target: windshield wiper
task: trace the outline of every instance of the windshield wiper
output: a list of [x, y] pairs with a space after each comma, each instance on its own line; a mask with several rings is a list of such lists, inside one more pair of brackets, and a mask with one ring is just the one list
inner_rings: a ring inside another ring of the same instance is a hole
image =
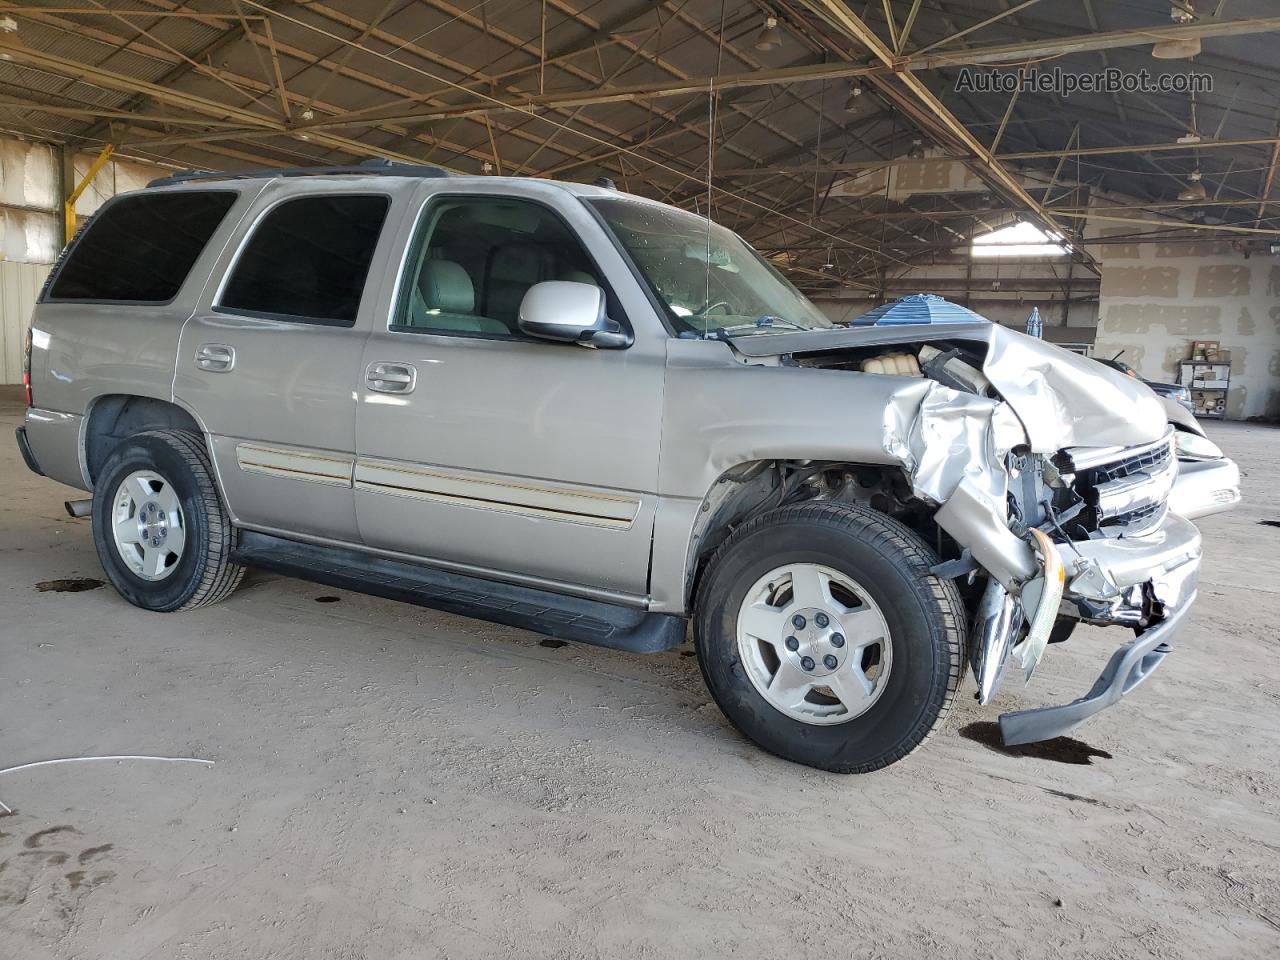
[[731, 335], [731, 331], [768, 328], [778, 324], [785, 325], [795, 330], [806, 331], [811, 329], [795, 322], [771, 315], [765, 315], [752, 322], [718, 327], [708, 331], [706, 337], [723, 337]]
[[758, 318], [755, 322], [754, 326], [761, 327], [766, 327], [778, 324], [784, 324], [794, 329], [805, 331], [812, 329], [802, 325], [775, 315], [768, 315], [766, 314]]

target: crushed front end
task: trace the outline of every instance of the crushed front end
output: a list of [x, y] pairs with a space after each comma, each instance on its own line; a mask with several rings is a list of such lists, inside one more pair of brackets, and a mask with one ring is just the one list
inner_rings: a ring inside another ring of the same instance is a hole
[[[1006, 744], [1033, 742], [1065, 735], [1089, 717], [1120, 699], [1149, 676], [1172, 650], [1171, 643], [1195, 600], [1201, 553], [1201, 536], [1189, 517], [1170, 509], [1174, 502], [1194, 517], [1225, 508], [1239, 499], [1239, 473], [1234, 463], [1220, 456], [1211, 460], [1179, 460], [1178, 431], [1171, 427], [1158, 441], [1121, 448], [1068, 448], [1051, 457], [1011, 457], [1011, 504], [1014, 526], [1047, 531], [1064, 569], [1062, 593], [1048, 640], [1065, 638], [1077, 622], [1130, 628], [1136, 636], [1116, 650], [1089, 691], [1071, 703], [1004, 714], [999, 719]], [[1197, 490], [1180, 489], [1182, 464], [1194, 464], [1188, 474]], [[994, 695], [999, 676], [983, 699]], [[1026, 653], [1038, 659], [1043, 647]]]
[[1139, 383], [1088, 359], [986, 322], [942, 331], [923, 327], [827, 334], [821, 351], [794, 353], [799, 364], [876, 373], [902, 382], [884, 413], [882, 453], [902, 466], [914, 497], [930, 510], [944, 558], [934, 573], [960, 581], [973, 614], [969, 651], [981, 703], [989, 703], [1015, 666], [1029, 679], [1051, 643], [1065, 641], [1079, 622], [1126, 629], [1133, 637], [1115, 650], [1090, 690], [1070, 704], [1007, 713], [999, 719], [1006, 744], [1018, 744], [1061, 736], [1132, 690], [1161, 663], [1195, 599], [1202, 540], [1191, 519], [1230, 508], [1239, 500], [1239, 470], [1203, 433], [1195, 420]]

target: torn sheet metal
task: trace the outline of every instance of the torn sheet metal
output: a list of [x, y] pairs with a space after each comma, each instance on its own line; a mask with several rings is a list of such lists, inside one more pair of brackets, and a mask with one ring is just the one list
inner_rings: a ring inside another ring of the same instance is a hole
[[970, 549], [975, 560], [1004, 586], [1014, 591], [1037, 570], [1032, 549], [1009, 530], [1007, 500], [1009, 476], [1005, 463], [1012, 448], [1028, 442], [1023, 428], [1007, 404], [944, 387], [931, 381], [916, 381], [896, 394], [885, 410], [884, 451], [902, 462], [917, 496], [942, 506], [935, 515], [936, 522], [963, 546]]
[[1008, 659], [1018, 634], [1025, 621], [1023, 610], [1019, 599], [1013, 596], [995, 579], [989, 582], [977, 609], [971, 653], [972, 665], [978, 688], [978, 702], [984, 706], [992, 699], [1002, 683]]

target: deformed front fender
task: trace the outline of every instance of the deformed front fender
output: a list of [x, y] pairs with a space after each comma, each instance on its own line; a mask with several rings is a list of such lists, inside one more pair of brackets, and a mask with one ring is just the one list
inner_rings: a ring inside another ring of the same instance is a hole
[[725, 343], [712, 340], [671, 340], [664, 394], [664, 422], [650, 592], [652, 610], [684, 612], [687, 587], [696, 557], [695, 528], [698, 515], [711, 505], [711, 491], [725, 472], [741, 464], [761, 460], [829, 460], [892, 466], [902, 469], [917, 496], [939, 507], [938, 523], [999, 580], [1015, 590], [1036, 569], [1032, 549], [1008, 531], [1006, 457], [1011, 449], [1028, 441], [1020, 420], [1005, 402], [958, 391], [928, 379], [767, 364], [742, 364]]
[[916, 495], [939, 506], [933, 520], [971, 554], [976, 562], [1008, 589], [1017, 592], [1020, 584], [1035, 575], [1038, 568], [1032, 547], [1009, 530], [1007, 500], [1009, 474], [1005, 466], [1010, 450], [1027, 442], [1027, 435], [1013, 410], [1004, 402], [962, 393], [929, 381], [923, 381], [927, 388], [913, 411], [900, 402], [886, 411], [885, 448], [897, 454], [905, 465]]

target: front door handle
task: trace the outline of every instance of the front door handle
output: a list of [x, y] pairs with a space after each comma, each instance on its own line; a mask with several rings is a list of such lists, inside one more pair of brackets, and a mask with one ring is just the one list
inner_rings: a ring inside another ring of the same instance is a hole
[[200, 346], [195, 357], [195, 362], [198, 367], [209, 372], [229, 372], [235, 365], [235, 348], [221, 344], [207, 343]]
[[369, 365], [366, 372], [366, 384], [370, 390], [382, 393], [405, 394], [412, 393], [416, 385], [416, 369], [412, 364], [391, 362], [374, 362]]

